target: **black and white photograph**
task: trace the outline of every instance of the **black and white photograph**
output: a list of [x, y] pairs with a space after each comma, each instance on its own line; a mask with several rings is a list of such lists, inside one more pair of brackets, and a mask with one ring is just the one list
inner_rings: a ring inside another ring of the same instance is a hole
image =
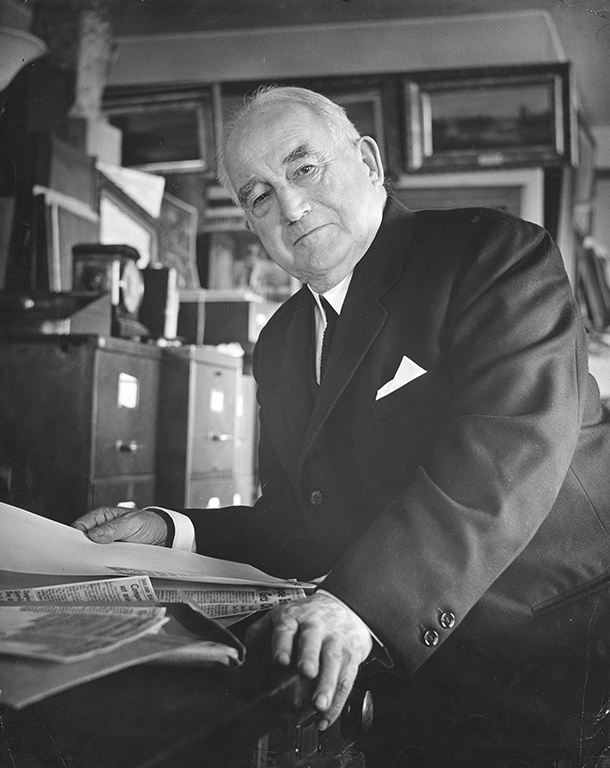
[[610, 0], [0, 0], [0, 767], [12, 768], [610, 768]]

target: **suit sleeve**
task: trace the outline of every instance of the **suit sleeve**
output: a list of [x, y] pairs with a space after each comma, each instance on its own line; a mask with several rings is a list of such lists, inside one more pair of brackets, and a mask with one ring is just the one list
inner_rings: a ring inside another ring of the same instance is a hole
[[[415, 481], [394, 499], [339, 561], [322, 585], [352, 607], [381, 639], [410, 673], [423, 663], [461, 621], [503, 571], [518, 557], [549, 513], [564, 481], [578, 438], [582, 415], [581, 391], [586, 390], [586, 353], [580, 320], [560, 254], [547, 232], [509, 217], [499, 217], [473, 237], [469, 252], [455, 281], [446, 317], [446, 355], [453, 395], [450, 414], [438, 432], [431, 459], [419, 469]], [[437, 641], [425, 643], [426, 629], [432, 629]]]

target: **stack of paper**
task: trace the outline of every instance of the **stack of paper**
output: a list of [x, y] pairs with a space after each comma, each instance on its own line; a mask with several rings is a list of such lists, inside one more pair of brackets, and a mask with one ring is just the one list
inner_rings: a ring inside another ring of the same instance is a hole
[[93, 542], [79, 530], [0, 502], [0, 561], [3, 570], [24, 573], [89, 576], [103, 575], [108, 576], [144, 574], [163, 579], [221, 584], [248, 585], [294, 589], [313, 586], [273, 577], [249, 565], [161, 547], [121, 542], [102, 545]]
[[226, 627], [247, 614], [304, 596], [314, 585], [274, 578], [251, 566], [153, 546], [123, 543], [102, 545], [91, 542], [81, 531], [0, 502], [0, 686], [4, 702], [18, 708], [77, 684], [153, 658], [172, 662], [238, 664], [243, 661], [245, 649]]

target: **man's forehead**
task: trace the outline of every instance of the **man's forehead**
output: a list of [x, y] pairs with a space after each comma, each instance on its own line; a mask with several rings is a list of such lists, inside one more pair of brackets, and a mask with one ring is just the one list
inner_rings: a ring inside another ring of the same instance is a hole
[[279, 171], [291, 163], [307, 157], [319, 156], [329, 150], [328, 144], [331, 139], [327, 128], [317, 115], [302, 105], [295, 105], [291, 108], [281, 104], [282, 109], [260, 110], [249, 117], [229, 139], [227, 156], [229, 173], [240, 186], [248, 181], [260, 171], [266, 172], [272, 168]]

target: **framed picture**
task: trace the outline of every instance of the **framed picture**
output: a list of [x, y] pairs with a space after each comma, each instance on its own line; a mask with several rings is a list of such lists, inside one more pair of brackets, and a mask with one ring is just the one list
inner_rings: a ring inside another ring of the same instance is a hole
[[436, 72], [417, 74], [404, 79], [404, 93], [406, 109], [406, 157], [408, 171], [457, 170], [461, 168], [485, 168], [533, 164], [560, 164], [573, 162], [570, 99], [569, 63], [536, 66]]
[[160, 215], [158, 220], [159, 234], [159, 262], [161, 266], [176, 268], [177, 276], [177, 286], [179, 290], [200, 288], [200, 283], [197, 268], [196, 245], [198, 211], [195, 207], [165, 192], [163, 196]]
[[502, 169], [491, 171], [482, 171], [405, 175], [396, 181], [394, 194], [400, 201], [412, 210], [437, 208], [492, 207], [500, 209], [540, 225], [544, 225], [544, 172], [542, 168], [526, 169]]
[[195, 88], [162, 90], [156, 89], [144, 89], [137, 92], [118, 88], [110, 89], [104, 99], [103, 110], [110, 123], [122, 130], [122, 165], [157, 172], [213, 171], [214, 166], [214, 121], [212, 103], [212, 93], [210, 88]]
[[384, 125], [381, 93], [377, 90], [365, 90], [345, 93], [333, 94], [332, 99], [345, 109], [347, 116], [361, 134], [372, 137], [378, 144], [381, 152], [382, 160], [386, 161], [386, 153], [384, 137]]

